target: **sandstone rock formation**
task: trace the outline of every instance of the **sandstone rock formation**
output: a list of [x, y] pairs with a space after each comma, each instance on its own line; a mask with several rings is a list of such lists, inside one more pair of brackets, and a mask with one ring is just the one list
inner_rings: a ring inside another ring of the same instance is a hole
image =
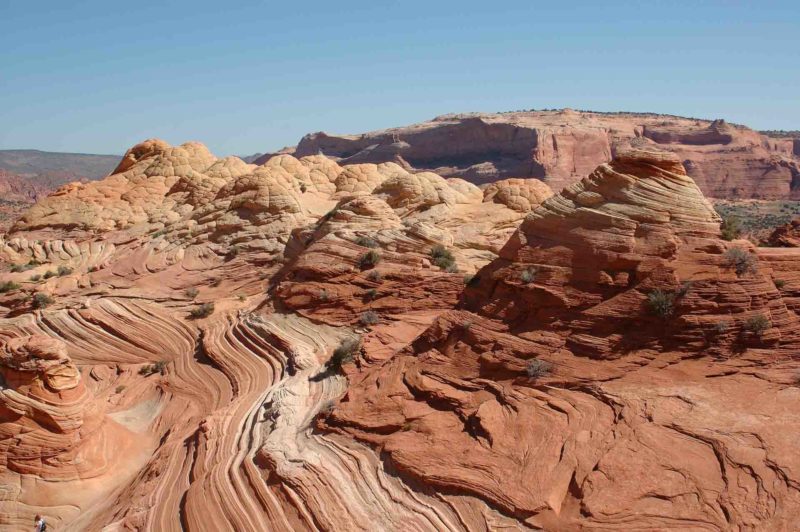
[[[403, 478], [449, 493], [470, 493], [533, 527], [551, 529], [610, 527], [659, 529], [707, 526], [717, 529], [789, 529], [797, 524], [794, 512], [800, 500], [796, 475], [797, 447], [788, 441], [784, 423], [794, 426], [794, 418], [781, 415], [798, 396], [795, 355], [799, 339], [796, 306], [782, 298], [766, 263], [758, 271], [732, 272], [727, 249], [745, 250], [746, 242], [726, 243], [718, 239], [719, 219], [673, 154], [639, 150], [627, 152], [534, 210], [492, 263], [478, 272], [480, 283], [466, 291], [457, 310], [441, 315], [429, 329], [390, 359], [366, 370], [347, 373], [352, 383], [344, 399], [321, 423], [322, 427], [371, 444]], [[658, 315], [648, 301], [659, 289], [669, 296], [669, 311]], [[762, 329], [752, 326], [757, 315], [766, 319]]]
[[[717, 198], [785, 198], [800, 199], [800, 159], [797, 150], [797, 139], [765, 136], [742, 126], [728, 124], [721, 120], [712, 121], [653, 114], [580, 112], [566, 109], [555, 111], [526, 111], [497, 114], [477, 114], [445, 115], [424, 123], [355, 135], [334, 135], [316, 133], [305, 136], [293, 152], [296, 157], [321, 153], [338, 159], [341, 164], [395, 162], [409, 168], [432, 171], [444, 176], [459, 176], [477, 184], [493, 182], [505, 178], [541, 178], [556, 191], [579, 180], [600, 164], [610, 161], [618, 145], [637, 144], [655, 145], [664, 150], [674, 152], [705, 194]], [[262, 163], [274, 155], [268, 153], [255, 162]]]
[[776, 247], [800, 247], [800, 219], [795, 219], [789, 223], [775, 229], [768, 239], [769, 244]]
[[41, 512], [57, 530], [358, 530], [793, 529], [800, 500], [795, 405], [799, 397], [795, 354], [800, 343], [800, 253], [791, 248], [754, 249], [747, 241], [720, 241], [719, 219], [675, 154], [645, 145], [615, 152], [617, 157], [556, 195], [540, 180], [514, 177], [480, 188], [465, 180], [429, 172], [409, 172], [403, 161], [341, 163], [317, 154], [299, 157], [284, 153], [257, 166], [233, 157], [218, 159], [198, 142], [175, 146], [149, 139], [128, 151], [112, 175], [99, 182], [69, 185], [35, 204], [0, 241], [3, 290], [0, 294], [0, 421], [3, 492], [0, 501], [0, 529], [18, 530]]

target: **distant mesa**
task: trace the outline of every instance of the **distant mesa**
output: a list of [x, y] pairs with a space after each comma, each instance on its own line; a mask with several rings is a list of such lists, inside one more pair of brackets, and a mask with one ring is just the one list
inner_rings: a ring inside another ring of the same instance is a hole
[[[489, 183], [506, 178], [541, 178], [555, 191], [575, 182], [601, 164], [610, 161], [618, 147], [632, 142], [656, 145], [676, 154], [703, 192], [709, 197], [728, 198], [800, 199], [800, 139], [788, 132], [768, 132], [764, 134], [720, 120], [706, 120], [648, 113], [605, 113], [565, 109], [544, 111], [524, 111], [492, 114], [478, 113], [444, 115], [427, 122], [355, 135], [338, 135], [319, 132], [305, 135], [295, 148], [284, 149], [279, 153], [292, 153], [298, 157], [321, 153], [334, 158], [341, 164], [395, 162], [411, 170], [433, 171], [442, 176], [458, 176], [477, 184]], [[266, 154], [256, 161], [262, 163], [275, 155]]]

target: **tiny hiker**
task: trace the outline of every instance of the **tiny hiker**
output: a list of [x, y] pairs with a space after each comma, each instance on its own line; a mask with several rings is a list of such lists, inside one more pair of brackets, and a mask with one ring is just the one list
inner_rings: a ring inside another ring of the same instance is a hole
[[34, 528], [35, 532], [44, 532], [47, 530], [47, 526], [45, 520], [42, 516], [37, 514], [35, 517], [35, 526]]

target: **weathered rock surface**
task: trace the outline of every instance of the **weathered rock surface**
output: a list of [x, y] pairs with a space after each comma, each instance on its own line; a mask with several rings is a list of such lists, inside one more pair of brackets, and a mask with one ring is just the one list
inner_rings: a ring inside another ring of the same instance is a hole
[[[319, 425], [371, 444], [402, 477], [447, 493], [470, 493], [529, 525], [548, 529], [619, 528], [656, 529], [789, 529], [797, 524], [794, 514], [799, 503], [797, 449], [784, 430], [799, 423], [795, 415], [787, 415], [800, 392], [796, 386], [798, 327], [795, 305], [775, 287], [772, 270], [780, 264], [776, 257], [739, 276], [728, 267], [726, 248], [744, 248], [746, 242], [721, 242], [717, 216], [673, 154], [638, 150], [626, 152], [533, 211], [493, 262], [478, 272], [481, 282], [465, 291], [458, 310], [441, 315], [432, 326], [394, 356], [374, 366], [348, 372], [351, 385], [344, 399]], [[671, 312], [661, 317], [648, 310], [647, 297], [658, 288], [671, 296]], [[765, 316], [766, 326], [757, 332], [749, 323], [753, 316]]]
[[[218, 159], [196, 142], [176, 147], [151, 139], [130, 149], [111, 176], [99, 182], [69, 185], [33, 206], [0, 241], [0, 259], [5, 263], [0, 296], [0, 462], [0, 530], [24, 529], [38, 512], [57, 530], [434, 530], [717, 529], [791, 530], [800, 504], [796, 361], [800, 338], [800, 252], [791, 248], [763, 248], [719, 240], [719, 219], [675, 154], [645, 145], [623, 151], [556, 196], [541, 180], [514, 177], [480, 188], [460, 178], [409, 170], [403, 161], [338, 163], [323, 156], [282, 154], [256, 166], [234, 157]], [[670, 295], [671, 311], [655, 316], [648, 300], [657, 288]], [[707, 142], [686, 133], [681, 142]]]
[[800, 219], [795, 219], [789, 223], [779, 227], [769, 236], [768, 241], [771, 246], [782, 247], [800, 247]]
[[[705, 194], [717, 198], [800, 198], [800, 161], [796, 151], [797, 139], [768, 137], [744, 127], [728, 124], [721, 120], [710, 121], [655, 114], [579, 112], [566, 109], [558, 111], [539, 111], [481, 114], [446, 115], [424, 123], [355, 135], [330, 135], [322, 132], [305, 135], [293, 152], [296, 157], [321, 153], [338, 159], [341, 164], [396, 162], [408, 168], [433, 171], [443, 176], [459, 176], [477, 184], [493, 182], [505, 178], [542, 178], [556, 191], [579, 180], [600, 164], [610, 161], [618, 146], [633, 143], [656, 145], [663, 150], [675, 153]], [[274, 155], [268, 154], [256, 161], [262, 163]]]

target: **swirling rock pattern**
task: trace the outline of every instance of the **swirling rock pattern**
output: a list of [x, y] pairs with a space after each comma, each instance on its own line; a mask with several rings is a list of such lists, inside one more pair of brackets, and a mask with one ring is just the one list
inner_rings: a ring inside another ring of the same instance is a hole
[[[797, 367], [800, 254], [790, 248], [753, 249], [747, 242], [721, 242], [718, 218], [676, 156], [644, 146], [626, 151], [555, 196], [540, 180], [508, 179], [481, 189], [460, 178], [412, 171], [402, 162], [340, 164], [323, 156], [281, 155], [255, 166], [234, 158], [218, 159], [196, 142], [176, 147], [151, 139], [129, 149], [114, 173], [103, 181], [66, 186], [28, 211], [0, 241], [0, 258], [15, 267], [0, 298], [0, 481], [0, 530], [19, 530], [39, 512], [58, 530], [353, 530], [792, 529], [798, 506]], [[672, 294], [670, 313], [655, 317], [646, 302], [656, 288]], [[340, 367], [330, 362], [336, 348], [355, 345]], [[745, 271], [730, 261], [730, 248], [747, 258]], [[767, 319], [757, 331], [751, 323], [758, 315]]]

